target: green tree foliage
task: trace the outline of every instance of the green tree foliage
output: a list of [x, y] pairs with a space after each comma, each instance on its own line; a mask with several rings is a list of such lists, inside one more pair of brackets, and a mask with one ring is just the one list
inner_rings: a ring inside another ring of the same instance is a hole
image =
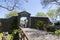
[[53, 10], [49, 10], [47, 13], [48, 17], [52, 20], [55, 20], [56, 18], [56, 10], [52, 9]]
[[57, 9], [52, 9], [47, 12], [48, 17], [52, 20], [57, 20], [59, 15], [60, 18], [60, 7], [57, 7]]
[[38, 11], [37, 16], [43, 17], [46, 17], [47, 15], [43, 12], [39, 12]]
[[18, 12], [14, 11], [9, 12], [11, 13], [6, 14], [7, 19], [8, 18], [14, 16], [18, 16]]
[[54, 10], [49, 10], [47, 14], [49, 15], [47, 16], [51, 16], [57, 13], [56, 12], [55, 10]]

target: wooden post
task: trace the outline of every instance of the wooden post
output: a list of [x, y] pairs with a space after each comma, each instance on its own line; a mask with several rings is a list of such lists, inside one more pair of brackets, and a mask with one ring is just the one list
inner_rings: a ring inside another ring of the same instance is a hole
[[22, 33], [21, 29], [17, 30], [19, 31], [19, 40], [22, 40]]
[[25, 40], [24, 36], [25, 37], [24, 33], [23, 32], [22, 35], [22, 39]]
[[29, 40], [26, 34], [22, 29], [21, 27], [19, 30], [19, 40]]

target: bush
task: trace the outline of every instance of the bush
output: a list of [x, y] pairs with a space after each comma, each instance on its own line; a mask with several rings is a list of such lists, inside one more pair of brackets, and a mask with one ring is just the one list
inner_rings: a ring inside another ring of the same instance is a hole
[[55, 27], [53, 25], [49, 24], [47, 24], [43, 21], [39, 20], [35, 20], [33, 24], [33, 27], [37, 29], [42, 30], [53, 32], [55, 31]]
[[43, 29], [44, 25], [43, 21], [37, 20], [39, 21], [35, 21], [35, 25], [34, 23], [35, 28], [39, 29]]
[[19, 38], [18, 34], [18, 30], [16, 28], [14, 31], [13, 29], [12, 36], [13, 36], [12, 39], [14, 40], [18, 40]]
[[60, 30], [56, 30], [56, 31], [52, 33], [55, 34], [59, 35], [60, 34]]
[[11, 39], [9, 40], [19, 40], [18, 31], [16, 28], [15, 31], [14, 29], [11, 35], [10, 33]]
[[47, 31], [54, 32], [55, 31], [55, 27], [52, 25], [47, 25], [46, 29], [47, 27]]

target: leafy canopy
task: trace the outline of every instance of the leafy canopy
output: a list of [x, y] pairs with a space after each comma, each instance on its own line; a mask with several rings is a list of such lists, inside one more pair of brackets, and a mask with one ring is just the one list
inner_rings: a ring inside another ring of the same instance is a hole
[[44, 17], [48, 16], [43, 12], [38, 12], [36, 16]]
[[11, 13], [6, 14], [6, 17], [9, 18], [13, 16], [18, 16], [18, 12], [14, 11], [9, 12]]

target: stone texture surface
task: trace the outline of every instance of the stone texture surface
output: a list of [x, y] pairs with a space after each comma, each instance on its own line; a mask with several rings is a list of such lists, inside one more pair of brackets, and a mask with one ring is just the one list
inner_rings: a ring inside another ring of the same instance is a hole
[[29, 39], [30, 40], [60, 40], [60, 35], [54, 35], [47, 33], [49, 32], [39, 30], [27, 28], [22, 28], [24, 32], [25, 32]]

